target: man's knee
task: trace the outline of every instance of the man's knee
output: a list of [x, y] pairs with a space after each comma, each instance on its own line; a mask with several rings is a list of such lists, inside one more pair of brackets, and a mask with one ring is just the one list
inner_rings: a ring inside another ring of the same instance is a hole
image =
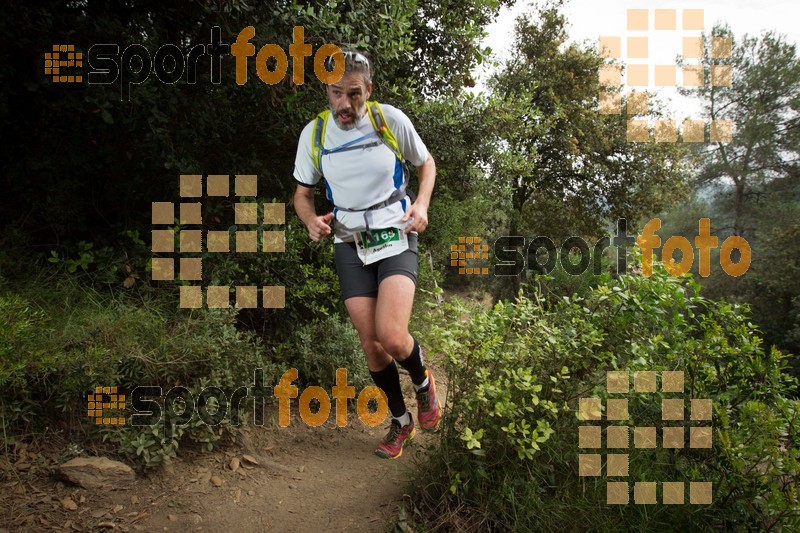
[[363, 349], [365, 353], [368, 358], [373, 358], [379, 356], [384, 352], [383, 348], [377, 339], [362, 339], [361, 344]]
[[389, 329], [378, 334], [380, 343], [385, 350], [396, 359], [403, 360], [407, 355], [406, 350], [409, 335], [406, 330]]
[[388, 354], [380, 343], [376, 340], [362, 343], [362, 346], [364, 350], [367, 360], [369, 371], [380, 371], [392, 362], [392, 357]]

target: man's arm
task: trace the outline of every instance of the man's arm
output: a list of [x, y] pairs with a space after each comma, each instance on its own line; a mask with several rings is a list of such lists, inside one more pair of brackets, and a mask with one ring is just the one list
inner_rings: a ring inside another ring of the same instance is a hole
[[429, 152], [425, 162], [417, 168], [419, 175], [419, 190], [416, 199], [409, 210], [405, 214], [402, 220], [404, 222], [413, 217], [414, 220], [405, 228], [405, 234], [415, 230], [419, 233], [424, 231], [428, 224], [428, 217], [427, 212], [435, 182], [436, 164], [432, 156]]
[[316, 215], [314, 203], [314, 188], [297, 185], [293, 201], [295, 210], [298, 216], [306, 226], [310, 237], [313, 241], [318, 242], [331, 233], [330, 223], [333, 217], [333, 212], [320, 216]]

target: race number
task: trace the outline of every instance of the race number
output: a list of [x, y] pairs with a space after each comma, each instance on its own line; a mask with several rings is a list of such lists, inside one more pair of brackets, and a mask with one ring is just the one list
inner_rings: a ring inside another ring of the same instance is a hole
[[407, 235], [401, 230], [397, 228], [380, 228], [370, 230], [369, 234], [371, 238], [367, 239], [367, 231], [361, 231], [356, 239], [356, 245], [359, 256], [365, 266], [373, 263], [379, 260], [399, 254], [408, 249], [408, 242]]

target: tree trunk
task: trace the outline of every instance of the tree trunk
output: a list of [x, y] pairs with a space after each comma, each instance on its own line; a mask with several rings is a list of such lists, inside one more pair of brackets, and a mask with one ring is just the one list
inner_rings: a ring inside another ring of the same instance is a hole
[[733, 234], [741, 237], [744, 233], [744, 211], [745, 193], [744, 189], [745, 187], [743, 179], [736, 179], [735, 182], [734, 217]]
[[[507, 236], [526, 236], [521, 235], [521, 231], [523, 210], [528, 198], [528, 189], [525, 184], [524, 179], [520, 179], [518, 186], [513, 189], [512, 196], [512, 207]], [[527, 264], [526, 247], [521, 250], [523, 261], [523, 267], [519, 275], [504, 277], [499, 284], [500, 288], [498, 296], [512, 301], [516, 299], [522, 284], [527, 278]], [[524, 244], [528, 244], [528, 238]]]

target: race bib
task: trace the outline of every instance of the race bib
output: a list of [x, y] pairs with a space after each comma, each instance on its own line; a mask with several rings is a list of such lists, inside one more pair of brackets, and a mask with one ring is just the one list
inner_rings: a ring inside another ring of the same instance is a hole
[[357, 234], [355, 241], [359, 258], [365, 266], [385, 258], [394, 256], [401, 253], [409, 248], [407, 236], [401, 229], [393, 228], [382, 228], [370, 230], [371, 239], [367, 239], [367, 232], [363, 231]]

